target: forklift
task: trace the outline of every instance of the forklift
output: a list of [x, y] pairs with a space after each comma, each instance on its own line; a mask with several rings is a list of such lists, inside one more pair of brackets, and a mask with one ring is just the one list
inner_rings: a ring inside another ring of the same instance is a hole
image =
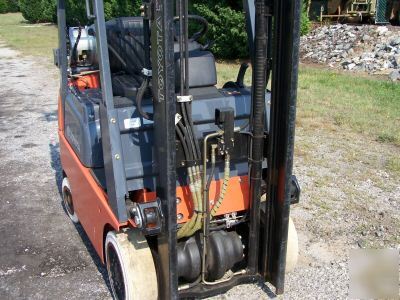
[[[215, 58], [206, 40], [208, 21], [201, 16], [189, 14], [189, 0], [142, 0], [141, 16], [116, 18], [105, 21], [103, 0], [86, 0], [87, 25], [66, 26], [66, 0], [57, 0], [59, 46], [54, 51], [55, 64], [60, 70], [60, 90], [58, 102], [58, 115], [60, 154], [63, 174], [62, 193], [64, 210], [74, 223], [80, 223], [107, 270], [110, 285], [114, 299], [199, 299], [223, 293], [239, 284], [271, 282], [279, 295], [284, 291], [285, 272], [293, 269], [297, 259], [298, 245], [296, 230], [289, 216], [290, 205], [299, 202], [300, 188], [297, 179], [292, 175], [298, 71], [299, 33], [301, 0], [243, 0], [251, 64], [240, 65], [236, 82], [231, 80], [218, 89]], [[252, 85], [247, 87], [244, 82], [245, 72], [252, 65]]]

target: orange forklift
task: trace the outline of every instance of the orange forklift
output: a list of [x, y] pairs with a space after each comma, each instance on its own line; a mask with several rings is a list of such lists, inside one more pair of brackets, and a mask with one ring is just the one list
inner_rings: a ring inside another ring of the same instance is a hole
[[63, 171], [62, 192], [64, 208], [72, 221], [81, 224], [107, 270], [114, 299], [198, 299], [222, 293], [239, 284], [269, 282], [275, 286], [277, 295], [283, 293], [285, 273], [294, 267], [297, 259], [297, 235], [289, 214], [290, 205], [299, 202], [300, 190], [296, 177], [292, 174], [298, 69], [300, 0], [247, 0], [243, 2], [252, 72], [252, 86], [244, 85], [244, 76], [250, 64], [241, 64], [236, 81], [226, 82], [222, 88], [217, 87], [216, 59], [205, 42], [209, 23], [201, 16], [189, 14], [189, 0], [142, 0], [142, 16], [120, 17], [105, 21], [103, 0], [86, 0], [87, 26], [66, 24], [66, 0], [58, 0], [59, 47], [55, 51], [55, 64], [60, 68], [61, 82], [58, 108], [60, 152]]

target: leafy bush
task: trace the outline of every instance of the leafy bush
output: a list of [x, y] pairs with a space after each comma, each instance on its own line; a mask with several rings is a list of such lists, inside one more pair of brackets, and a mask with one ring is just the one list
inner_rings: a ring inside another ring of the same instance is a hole
[[245, 28], [245, 18], [243, 12], [235, 10], [230, 7], [223, 7], [218, 5], [212, 6], [205, 4], [194, 4], [193, 7], [194, 12], [206, 18], [209, 23], [209, 33], [207, 34], [207, 38], [214, 42], [212, 49], [218, 58], [227, 58], [231, 59], [242, 58], [248, 56], [247, 35]]
[[28, 21], [32, 23], [47, 22], [56, 22], [56, 0], [19, 0], [19, 8], [24, 18]]
[[5, 1], [8, 3], [8, 12], [18, 12], [19, 10], [18, 0], [9, 0]]
[[[19, 0], [20, 5], [20, 9], [25, 19], [32, 23], [43, 22], [56, 22], [57, 17], [56, 6], [56, 0]], [[138, 15], [141, 2], [141, 0], [104, 0], [104, 11], [106, 20], [113, 18], [115, 16], [121, 16]], [[70, 25], [76, 25], [79, 23], [83, 25], [87, 23], [85, 1], [66, 0], [67, 22]], [[1, 2], [6, 0], [0, 0]]]
[[[139, 9], [141, 4], [141, 0], [104, 0], [104, 7], [105, 19], [108, 20], [116, 16], [132, 16], [140, 14]], [[86, 9], [84, 1], [67, 0], [66, 6], [67, 16], [67, 23], [70, 25], [77, 25], [78, 23], [82, 24], [87, 24]]]
[[[307, 13], [306, 9], [303, 8], [301, 12], [300, 27], [300, 33], [301, 35], [305, 35], [308, 34], [311, 28], [311, 22], [308, 16], [307, 17]], [[304, 5], [303, 6], [304, 8]]]
[[9, 12], [8, 11], [8, 5], [6, 0], [0, 0], [0, 14], [3, 13]]
[[35, 23], [43, 21], [42, 18], [42, 9], [41, 0], [19, 0], [19, 6], [23, 16], [26, 20], [30, 22]]
[[45, 22], [51, 22], [56, 23], [57, 21], [57, 7], [56, 0], [41, 0], [41, 4], [40, 4], [42, 12], [41, 19], [40, 21]]

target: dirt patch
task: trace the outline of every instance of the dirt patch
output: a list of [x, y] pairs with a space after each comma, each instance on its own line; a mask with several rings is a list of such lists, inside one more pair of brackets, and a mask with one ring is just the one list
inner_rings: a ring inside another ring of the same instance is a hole
[[[58, 82], [55, 69], [49, 70], [35, 60], [28, 58], [21, 58], [15, 51], [0, 47], [0, 121], [0, 200], [0, 235], [2, 239], [2, 248], [0, 252], [0, 299], [46, 299], [50, 298], [67, 299], [110, 299], [110, 294], [107, 282], [104, 278], [105, 273], [86, 236], [82, 230], [73, 225], [63, 211], [58, 187], [61, 173], [57, 145], [57, 124], [56, 119]], [[43, 78], [48, 82], [43, 85]]]

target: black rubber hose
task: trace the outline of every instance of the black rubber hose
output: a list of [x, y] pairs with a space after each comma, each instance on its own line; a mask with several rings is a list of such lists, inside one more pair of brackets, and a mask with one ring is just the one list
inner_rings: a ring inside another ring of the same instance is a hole
[[189, 160], [190, 154], [189, 155], [189, 150], [187, 145], [181, 128], [177, 125], [176, 126], [176, 132], [181, 143], [183, 148], [185, 160]]
[[199, 144], [194, 131], [194, 126], [193, 122], [191, 105], [189, 102], [185, 103], [186, 108], [185, 110], [187, 114], [187, 117], [189, 124], [192, 136], [194, 140], [194, 143], [195, 149], [198, 159], [201, 159], [201, 152]]
[[71, 65], [76, 66], [77, 66], [78, 57], [77, 50], [78, 45], [81, 37], [82, 29], [80, 22], [78, 20], [78, 35], [76, 40], [72, 51], [72, 55], [73, 61]]
[[144, 111], [143, 112], [142, 102], [145, 93], [149, 86], [149, 79], [146, 77], [143, 81], [137, 93], [136, 99], [136, 103], [139, 114], [144, 118], [149, 120], [153, 120], [153, 115], [152, 113], [148, 113]]
[[192, 150], [190, 141], [188, 139], [187, 129], [180, 121], [177, 125], [182, 133], [183, 137], [183, 140], [188, 150], [188, 155], [187, 160], [193, 160], [194, 158], [193, 154], [193, 150]]
[[192, 151], [194, 160], [198, 160], [199, 158], [197, 154], [196, 149], [194, 138], [192, 134], [192, 130], [190, 126], [190, 121], [189, 123], [188, 116], [186, 110], [185, 104], [182, 102], [181, 101], [181, 106], [182, 114], [185, 125], [185, 127], [190, 146], [190, 150]]

